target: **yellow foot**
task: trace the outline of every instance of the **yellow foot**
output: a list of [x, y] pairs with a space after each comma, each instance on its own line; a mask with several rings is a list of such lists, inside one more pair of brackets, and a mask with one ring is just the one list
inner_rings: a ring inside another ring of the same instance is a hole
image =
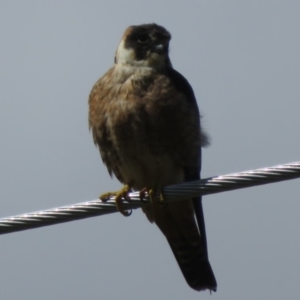
[[100, 195], [99, 197], [103, 202], [108, 201], [111, 196], [115, 196], [115, 199], [117, 210], [126, 217], [131, 215], [132, 211], [133, 210], [128, 211], [123, 208], [121, 204], [122, 204], [123, 199], [126, 200], [130, 200], [130, 198], [128, 195], [128, 194], [131, 190], [129, 186], [128, 185], [124, 185], [122, 189], [120, 191], [114, 192], [110, 192]]
[[[156, 204], [164, 201], [163, 189], [161, 188], [154, 188], [150, 189], [146, 188], [143, 188], [140, 192], [139, 194], [140, 198], [141, 201], [144, 202], [146, 192], [149, 196], [150, 200], [152, 204]], [[157, 194], [159, 194], [159, 197], [157, 197]]]

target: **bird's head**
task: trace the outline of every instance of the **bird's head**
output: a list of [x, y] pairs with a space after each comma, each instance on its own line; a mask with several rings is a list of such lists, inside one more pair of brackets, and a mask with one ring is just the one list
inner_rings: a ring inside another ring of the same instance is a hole
[[137, 26], [131, 26], [127, 28], [117, 49], [115, 59], [115, 63], [118, 64], [130, 65], [138, 67], [145, 67], [162, 68], [166, 66], [172, 66], [168, 55], [169, 43], [171, 36], [169, 32], [163, 27], [153, 23], [154, 24], [145, 24]]

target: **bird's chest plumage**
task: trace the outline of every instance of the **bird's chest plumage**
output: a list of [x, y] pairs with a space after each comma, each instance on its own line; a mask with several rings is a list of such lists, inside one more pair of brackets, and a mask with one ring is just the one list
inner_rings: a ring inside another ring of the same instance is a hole
[[171, 178], [175, 174], [176, 178], [183, 175], [178, 173], [178, 164], [167, 148], [169, 142], [171, 145], [176, 133], [166, 129], [172, 124], [167, 124], [167, 120], [166, 113], [169, 109], [159, 102], [160, 99], [142, 95], [139, 90], [131, 87], [129, 92], [124, 86], [125, 91], [120, 90], [120, 92], [113, 100], [106, 113], [106, 130], [108, 133], [108, 139], [112, 140], [113, 151], [115, 151], [116, 156], [111, 163], [116, 174], [119, 173], [122, 181], [133, 186], [138, 189], [151, 185], [165, 185], [175, 181]]
[[105, 104], [97, 114], [101, 121], [97, 123], [101, 125], [97, 129], [96, 140], [100, 147], [101, 155], [109, 170], [113, 172], [119, 180], [138, 189], [151, 185], [165, 185], [182, 181], [183, 177], [180, 155], [182, 154], [177, 151], [183, 146], [173, 147], [178, 141], [179, 133], [176, 129], [178, 121], [178, 117], [174, 119], [175, 114], [182, 110], [182, 101], [174, 96], [171, 97], [168, 92], [170, 85], [168, 78], [164, 78], [164, 82], [157, 83], [154, 76], [146, 76], [142, 73], [131, 77], [121, 84], [117, 83], [113, 83], [110, 89], [105, 93], [107, 98], [102, 100]]

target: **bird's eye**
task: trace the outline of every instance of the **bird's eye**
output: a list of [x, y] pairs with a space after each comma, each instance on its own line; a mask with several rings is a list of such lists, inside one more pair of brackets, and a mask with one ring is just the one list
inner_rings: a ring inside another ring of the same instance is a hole
[[140, 43], [145, 43], [148, 39], [147, 35], [140, 35], [137, 37], [137, 41]]

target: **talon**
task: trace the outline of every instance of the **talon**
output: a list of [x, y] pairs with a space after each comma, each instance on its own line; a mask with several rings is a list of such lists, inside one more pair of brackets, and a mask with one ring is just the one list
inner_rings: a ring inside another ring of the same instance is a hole
[[115, 196], [115, 201], [117, 209], [122, 215], [126, 216], [126, 217], [131, 215], [132, 214], [132, 210], [125, 210], [122, 206], [123, 199], [126, 201], [130, 201], [130, 198], [128, 194], [130, 191], [131, 190], [129, 186], [128, 185], [124, 185], [124, 186], [120, 191], [114, 192], [110, 192], [100, 195], [99, 197], [103, 202], [108, 201], [111, 196]]
[[99, 196], [99, 199], [104, 202], [108, 201], [110, 198], [110, 197], [115, 196], [116, 196], [116, 192], [109, 192], [104, 194], [103, 194]]
[[160, 203], [164, 201], [163, 189], [161, 188], [154, 188], [150, 190], [149, 191], [149, 196], [152, 203], [153, 204], [155, 204]]
[[165, 198], [163, 193], [163, 189], [159, 189], [159, 196], [160, 202], [164, 202]]
[[128, 195], [128, 193], [130, 190], [130, 189], [128, 190], [128, 186], [124, 186], [122, 190], [116, 195], [115, 199], [117, 210], [126, 217], [131, 215], [132, 214], [132, 210], [129, 211], [125, 210], [122, 206], [122, 202], [124, 198], [125, 201], [129, 201], [130, 199]]
[[147, 203], [147, 201], [145, 201], [146, 193], [149, 195], [149, 191], [146, 187], [144, 188], [141, 190], [140, 189], [139, 195], [140, 201], [144, 203]]
[[146, 200], [145, 202], [146, 194], [146, 193], [149, 195], [150, 201], [153, 205], [154, 204], [161, 202], [165, 202], [164, 201], [163, 189], [161, 188], [155, 188], [149, 189], [145, 187], [146, 188], [141, 189], [139, 193], [140, 201], [146, 203], [148, 202]]
[[156, 204], [157, 202], [156, 193], [157, 191], [155, 187], [154, 189], [150, 189], [149, 192], [149, 197], [152, 204]]
[[[153, 205], [154, 204], [161, 202], [164, 202], [164, 197], [163, 190], [159, 188], [159, 189], [157, 188], [149, 189], [145, 187], [146, 188], [141, 189], [140, 192], [140, 198], [141, 202], [146, 203], [148, 202], [146, 200], [145, 202], [146, 193], [149, 195], [150, 201]], [[157, 197], [157, 194], [159, 194], [159, 197]], [[159, 202], [158, 200], [159, 198]]]
[[144, 203], [147, 203], [147, 201], [145, 201], [146, 196], [146, 192], [148, 194], [150, 201], [152, 204], [156, 202], [156, 189], [149, 189], [146, 187], [141, 190], [140, 191], [139, 193], [140, 201]]

